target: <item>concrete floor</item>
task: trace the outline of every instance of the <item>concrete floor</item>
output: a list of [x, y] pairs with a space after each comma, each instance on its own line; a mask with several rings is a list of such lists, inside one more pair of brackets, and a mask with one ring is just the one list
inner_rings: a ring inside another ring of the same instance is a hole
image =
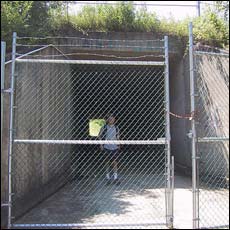
[[[167, 228], [165, 224], [165, 198], [164, 179], [163, 174], [159, 174], [151, 175], [152, 181], [148, 175], [143, 175], [137, 174], [130, 177], [121, 177], [121, 183], [119, 186], [115, 185], [106, 185], [106, 181], [102, 178], [95, 177], [72, 182], [68, 184], [52, 196], [33, 209], [17, 221], [16, 224], [24, 223], [31, 224], [67, 224], [72, 223], [89, 224], [102, 224], [106, 225], [121, 224], [126, 224], [130, 223], [140, 225], [138, 226], [129, 226], [128, 228], [146, 229]], [[186, 177], [176, 173], [175, 178], [174, 203], [174, 227], [180, 229], [192, 229], [192, 195], [191, 178]], [[72, 226], [71, 229], [84, 228], [81, 226]], [[104, 226], [107, 228], [116, 228], [113, 226]], [[139, 226], [144, 223], [145, 226]], [[119, 228], [126, 228], [124, 226]]]
[[192, 229], [192, 182], [191, 178], [178, 174], [175, 174], [175, 179], [174, 200], [174, 226], [175, 228], [184, 229]]

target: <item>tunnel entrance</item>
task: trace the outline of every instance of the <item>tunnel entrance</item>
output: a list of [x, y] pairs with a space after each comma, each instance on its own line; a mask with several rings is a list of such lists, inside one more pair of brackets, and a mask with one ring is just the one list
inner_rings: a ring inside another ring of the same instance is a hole
[[89, 120], [97, 118], [105, 118], [110, 114], [114, 114], [122, 132], [122, 139], [127, 140], [153, 140], [159, 138], [164, 137], [164, 122], [165, 118], [164, 101], [164, 76], [162, 67], [135, 66], [93, 65], [88, 65], [78, 66], [71, 66], [73, 72], [72, 81], [74, 102], [76, 106], [73, 106], [74, 112], [73, 118], [75, 126], [73, 135], [74, 139], [89, 139]]
[[[165, 103], [166, 99], [164, 62], [125, 62], [103, 61], [99, 63], [92, 61], [32, 60], [27, 59], [16, 62], [16, 68], [18, 75], [16, 82], [16, 95], [15, 100], [17, 107], [15, 114], [15, 124], [17, 128], [14, 146], [13, 168], [16, 175], [13, 179], [13, 187], [15, 191], [13, 213], [16, 217], [15, 226], [23, 226], [19, 224], [41, 224], [45, 222], [51, 224], [61, 222], [63, 228], [68, 223], [73, 223], [77, 226], [86, 226], [90, 224], [97, 226], [102, 225], [107, 226], [125, 224], [151, 226], [166, 224], [166, 215], [168, 208], [168, 201], [165, 197], [168, 188], [167, 179], [167, 170], [168, 158], [166, 132], [166, 116]], [[91, 119], [105, 119], [110, 113], [116, 117], [115, 125], [119, 127], [121, 137], [117, 141], [121, 148], [117, 157], [119, 185], [113, 182], [114, 168], [111, 169], [111, 184], [108, 185], [106, 178], [106, 171], [108, 167], [108, 153], [100, 150], [99, 138], [89, 136], [89, 123]], [[142, 217], [135, 221], [138, 211]]]

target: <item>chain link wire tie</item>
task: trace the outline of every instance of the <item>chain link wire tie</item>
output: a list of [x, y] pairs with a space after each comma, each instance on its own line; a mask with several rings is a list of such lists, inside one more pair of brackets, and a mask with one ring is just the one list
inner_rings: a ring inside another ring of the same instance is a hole
[[6, 89], [1, 89], [1, 93], [9, 93], [9, 94], [13, 93], [13, 90], [10, 88]]

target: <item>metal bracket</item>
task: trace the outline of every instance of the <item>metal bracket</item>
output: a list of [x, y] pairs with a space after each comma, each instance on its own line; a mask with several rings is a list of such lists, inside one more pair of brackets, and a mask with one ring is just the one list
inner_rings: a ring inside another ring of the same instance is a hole
[[173, 217], [170, 215], [166, 215], [166, 218], [169, 218], [169, 220], [167, 224], [167, 227], [170, 229], [174, 229], [173, 224]]
[[13, 93], [13, 92], [12, 88], [8, 88], [10, 89], [3, 89], [2, 88], [1, 93]]
[[196, 93], [191, 94], [192, 96], [196, 97], [200, 96]]
[[193, 136], [192, 130], [190, 130], [189, 133], [187, 133], [188, 138], [192, 138]]
[[198, 156], [194, 157], [191, 158], [193, 159], [200, 160], [200, 157]]
[[199, 218], [194, 218], [193, 221], [199, 221], [201, 219]]
[[12, 205], [9, 203], [4, 203], [0, 205], [2, 206], [0, 207], [7, 207]]

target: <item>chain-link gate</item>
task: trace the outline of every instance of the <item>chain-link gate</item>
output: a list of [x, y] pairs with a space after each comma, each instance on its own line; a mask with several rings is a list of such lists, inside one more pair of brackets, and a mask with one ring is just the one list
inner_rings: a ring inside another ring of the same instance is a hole
[[[16, 227], [79, 227], [83, 228], [92, 227], [128, 227], [161, 228], [167, 226], [172, 227], [173, 222], [172, 201], [172, 174], [170, 156], [169, 92], [168, 65], [168, 41], [166, 36], [162, 43], [162, 48], [165, 52], [163, 61], [113, 61], [30, 59], [13, 59], [12, 73], [11, 118], [11, 129], [10, 162], [9, 171], [12, 194], [9, 190], [9, 200], [12, 205], [9, 208], [9, 226]], [[120, 140], [100, 140], [89, 135], [90, 120], [106, 118], [109, 114], [114, 114], [120, 134]], [[110, 162], [108, 154], [100, 150], [100, 144], [116, 144], [121, 146], [119, 153], [116, 157], [118, 168], [117, 174], [120, 184], [114, 183], [108, 185], [106, 175], [107, 164]], [[16, 45], [16, 34], [13, 41]]]
[[194, 103], [194, 118], [193, 140], [196, 142], [193, 148], [194, 153], [193, 158], [193, 167], [194, 217], [194, 228], [229, 228], [229, 54], [199, 51], [193, 49], [192, 36], [192, 26], [190, 23], [190, 48], [192, 48], [190, 59], [190, 70], [195, 73], [193, 77], [194, 81], [191, 93], [193, 94], [192, 103]]

